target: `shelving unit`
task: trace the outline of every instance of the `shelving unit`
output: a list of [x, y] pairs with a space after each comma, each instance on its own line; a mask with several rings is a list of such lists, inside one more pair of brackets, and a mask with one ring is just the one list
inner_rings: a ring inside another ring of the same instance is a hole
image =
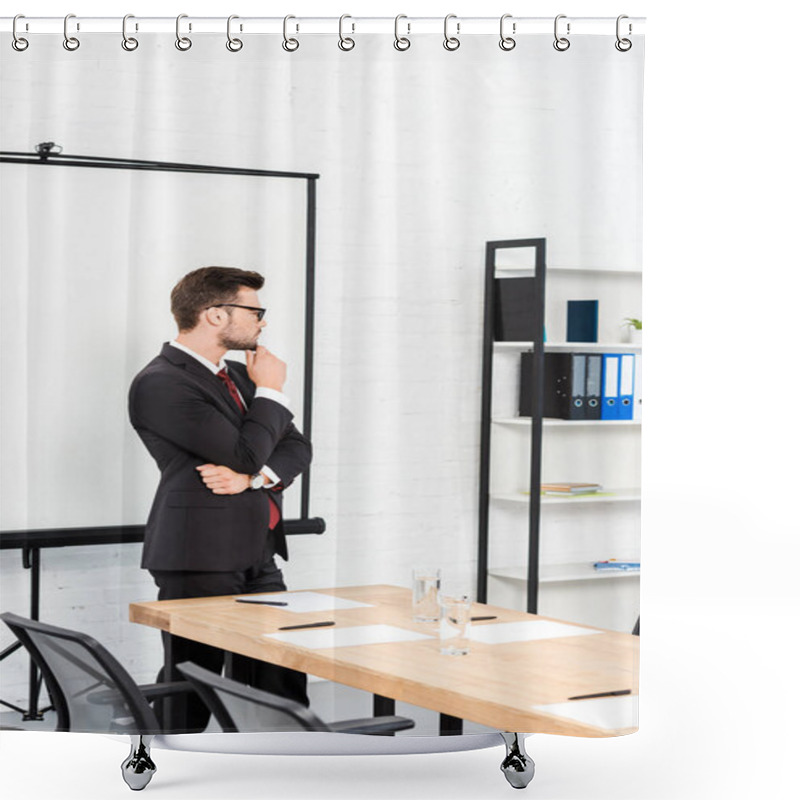
[[[603, 627], [630, 630], [638, 615], [638, 571], [595, 571], [592, 562], [615, 558], [639, 562], [641, 417], [630, 420], [570, 420], [542, 418], [544, 386], [540, 384], [545, 352], [635, 353], [640, 371], [642, 344], [622, 342], [621, 319], [639, 314], [642, 271], [621, 269], [545, 267], [545, 239], [487, 242], [479, 516], [478, 599]], [[498, 279], [532, 276], [535, 288], [531, 311], [532, 331], [542, 331], [541, 341], [495, 341], [495, 306]], [[600, 299], [599, 343], [566, 342], [566, 299]], [[520, 355], [527, 351], [533, 352], [533, 416], [518, 417]], [[564, 497], [539, 492], [542, 481], [594, 481], [604, 488], [596, 494]]]

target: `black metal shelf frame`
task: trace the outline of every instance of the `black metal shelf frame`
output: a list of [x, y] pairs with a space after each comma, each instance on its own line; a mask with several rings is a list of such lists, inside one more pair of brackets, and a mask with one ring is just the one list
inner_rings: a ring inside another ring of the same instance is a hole
[[479, 505], [477, 600], [483, 603], [487, 602], [489, 537], [492, 403], [496, 301], [496, 281], [503, 279], [496, 276], [498, 251], [506, 249], [535, 248], [534, 279], [534, 302], [530, 311], [533, 329], [532, 388], [533, 405], [531, 417], [530, 493], [528, 528], [527, 581], [527, 612], [537, 614], [539, 582], [540, 506], [544, 354], [544, 325], [546, 258], [546, 238], [493, 241], [486, 242], [481, 422], [480, 434]]

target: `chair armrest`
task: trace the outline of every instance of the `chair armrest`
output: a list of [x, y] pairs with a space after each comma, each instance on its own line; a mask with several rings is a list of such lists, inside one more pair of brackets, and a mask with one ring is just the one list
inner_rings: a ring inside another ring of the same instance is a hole
[[[144, 697], [149, 701], [159, 698], [187, 692], [194, 692], [193, 686], [187, 681], [181, 681], [179, 682], [171, 682], [140, 685], [138, 688]], [[87, 701], [94, 704], [111, 704], [117, 702], [120, 698], [120, 693], [112, 688], [91, 693], [87, 697]]]
[[194, 693], [195, 689], [189, 681], [177, 681], [173, 682], [169, 682], [139, 685], [138, 688], [147, 700], [151, 700], [183, 693]]
[[398, 716], [382, 716], [340, 721], [328, 724], [332, 732], [360, 734], [385, 734], [413, 728], [415, 724], [412, 719]]

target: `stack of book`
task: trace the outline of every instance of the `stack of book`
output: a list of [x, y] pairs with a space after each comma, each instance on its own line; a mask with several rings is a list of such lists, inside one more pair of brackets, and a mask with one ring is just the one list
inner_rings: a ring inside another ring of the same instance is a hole
[[608, 559], [610, 560], [595, 562], [593, 565], [596, 571], [603, 571], [640, 572], [640, 562], [617, 561], [616, 559]]
[[596, 483], [560, 482], [562, 483], [541, 483], [541, 492], [546, 495], [567, 496], [575, 496], [596, 493], [602, 489], [601, 485]]

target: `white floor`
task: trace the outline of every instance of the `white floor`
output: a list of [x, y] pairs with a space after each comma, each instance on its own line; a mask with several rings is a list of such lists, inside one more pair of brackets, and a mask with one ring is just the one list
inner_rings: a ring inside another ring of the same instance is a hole
[[[475, 752], [406, 756], [298, 757], [208, 755], [156, 750], [157, 772], [146, 792], [154, 798], [213, 800], [276, 798], [342, 800], [449, 798], [476, 800], [509, 797], [512, 791], [497, 768], [504, 752], [501, 747]], [[612, 740], [592, 740], [539, 737], [528, 744], [537, 764], [537, 774], [527, 793], [538, 800], [617, 800], [769, 797], [773, 800], [790, 797], [797, 784], [789, 773], [790, 758], [763, 759], [754, 735], [736, 737], [739, 744], [726, 753], [708, 744], [714, 736], [702, 733], [668, 742], [656, 732]], [[128, 751], [121, 743], [90, 734], [2, 733], [3, 790], [13, 787], [5, 796], [11, 798], [97, 800], [130, 796], [117, 767]]]

